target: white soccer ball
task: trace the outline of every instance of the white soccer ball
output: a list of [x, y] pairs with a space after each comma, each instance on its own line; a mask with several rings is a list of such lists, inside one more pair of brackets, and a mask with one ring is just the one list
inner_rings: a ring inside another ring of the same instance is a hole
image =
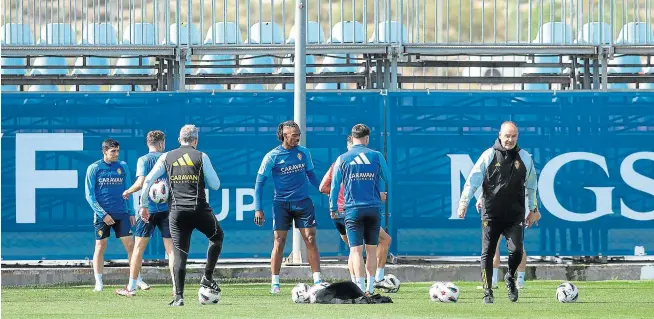
[[384, 290], [388, 293], [395, 293], [399, 291], [400, 287], [400, 280], [395, 276], [391, 274], [389, 274], [384, 276], [383, 280], [389, 288], [385, 288], [382, 290]]
[[198, 291], [198, 300], [200, 304], [207, 305], [216, 304], [220, 301], [221, 297], [221, 293], [213, 290], [209, 288], [201, 286]]
[[323, 282], [322, 283], [314, 285], [308, 290], [309, 302], [313, 304], [316, 303], [316, 298], [317, 292], [324, 289], [328, 286], [329, 286], [329, 283]]
[[576, 286], [572, 283], [568, 282], [564, 282], [558, 286], [556, 292], [556, 296], [559, 302], [566, 303], [572, 303], [577, 301], [578, 297], [578, 290]]
[[429, 294], [431, 301], [439, 301], [439, 297], [441, 289], [440, 286], [444, 285], [444, 283], [439, 281], [440, 282], [437, 282], [433, 283], [429, 290]]
[[437, 293], [437, 297], [440, 302], [449, 303], [453, 303], [458, 301], [459, 295], [459, 289], [454, 283], [450, 282], [446, 282], [438, 286]]
[[291, 291], [291, 297], [293, 302], [296, 303], [309, 303], [309, 291], [310, 287], [307, 284], [303, 283], [298, 283]]
[[157, 204], [161, 204], [168, 201], [169, 193], [169, 188], [165, 180], [158, 180], [149, 188], [149, 196], [152, 201]]

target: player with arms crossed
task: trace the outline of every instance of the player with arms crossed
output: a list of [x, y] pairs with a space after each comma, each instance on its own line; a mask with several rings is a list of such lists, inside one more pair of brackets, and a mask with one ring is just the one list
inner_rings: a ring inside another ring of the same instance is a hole
[[[135, 296], [137, 282], [136, 278], [141, 268], [143, 255], [152, 234], [157, 227], [161, 233], [166, 253], [169, 259], [169, 266], [172, 279], [173, 263], [172, 241], [170, 236], [168, 203], [157, 204], [150, 201], [148, 208], [150, 215], [147, 222], [140, 218], [136, 221], [135, 240], [135, 244], [130, 265], [130, 275], [128, 285], [120, 289], [116, 290], [117, 294], [125, 296]], [[165, 148], [165, 134], [161, 131], [155, 130], [148, 133], [146, 139], [149, 153], [139, 158], [137, 162], [137, 167], [136, 174], [137, 178], [134, 184], [122, 194], [124, 199], [128, 199], [132, 194], [141, 190], [146, 177], [162, 154]], [[158, 179], [167, 184], [167, 173]], [[173, 293], [174, 291], [174, 281], [173, 283]]]
[[[493, 303], [492, 279], [489, 275], [492, 270], [493, 262], [492, 257], [495, 253], [498, 241], [502, 235], [507, 239], [507, 246], [509, 250], [509, 270], [505, 277], [509, 300], [514, 302], [518, 300], [518, 290], [516, 286], [515, 277], [518, 266], [522, 260], [524, 227], [529, 227], [540, 217], [536, 210], [537, 205], [536, 200], [537, 181], [536, 172], [531, 155], [517, 146], [518, 129], [516, 124], [509, 121], [502, 124], [498, 138], [493, 146], [484, 152], [474, 166], [467, 179], [459, 202], [458, 217], [464, 219], [470, 200], [478, 188], [482, 187], [483, 200], [482, 225], [482, 252], [481, 256], [482, 280], [484, 291], [483, 303]], [[530, 212], [525, 220], [525, 195], [529, 198], [528, 206]]]
[[[384, 268], [387, 261], [387, 257], [391, 242], [391, 236], [380, 226], [378, 249], [377, 252], [377, 267], [375, 279], [375, 288], [382, 288], [389, 289], [394, 288], [384, 280]], [[345, 202], [344, 195], [344, 189], [341, 185], [338, 195], [338, 209], [336, 214], [330, 214], [336, 228], [344, 242], [349, 245], [344, 219], [344, 206]], [[320, 190], [323, 194], [330, 195], [331, 186], [334, 166], [335, 163], [333, 163], [323, 178], [320, 185]], [[352, 259], [348, 258], [348, 268], [352, 281], [356, 283], [356, 277], [353, 270]], [[347, 151], [351, 150], [352, 146], [352, 134], [347, 136]], [[382, 202], [386, 201], [386, 193], [381, 191], [380, 196]]]
[[[118, 161], [120, 150], [119, 143], [112, 139], [106, 139], [102, 144], [103, 159], [96, 161], [88, 167], [85, 180], [85, 197], [94, 212], [95, 246], [93, 261], [93, 266], [95, 278], [95, 286], [94, 291], [103, 291], [102, 277], [104, 268], [104, 255], [107, 244], [107, 240], [110, 235], [110, 229], [114, 230], [115, 237], [121, 240], [128, 254], [128, 260], [131, 260], [134, 243], [131, 227], [135, 222], [135, 214], [131, 199], [123, 199], [122, 194], [131, 183], [130, 173], [127, 163], [123, 161]], [[142, 289], [149, 289], [148, 285], [138, 275], [138, 287]]]
[[272, 275], [271, 294], [280, 294], [280, 280], [279, 276], [287, 234], [291, 227], [293, 220], [300, 231], [307, 248], [308, 259], [313, 275], [314, 284], [321, 284], [319, 254], [316, 242], [316, 232], [315, 209], [312, 201], [308, 194], [310, 182], [317, 190], [319, 186], [319, 181], [315, 173], [311, 155], [308, 149], [298, 145], [301, 133], [298, 125], [292, 121], [285, 121], [278, 126], [277, 135], [278, 139], [282, 144], [271, 150], [265, 155], [258, 172], [255, 187], [255, 224], [262, 226], [264, 222], [264, 212], [262, 206], [263, 188], [267, 179], [271, 177], [274, 185], [273, 216], [274, 246], [271, 255], [271, 271]]
[[220, 186], [220, 181], [214, 169], [208, 156], [204, 153], [196, 150], [198, 143], [198, 128], [193, 125], [186, 125], [181, 128], [179, 139], [180, 147], [161, 155], [153, 168], [145, 178], [141, 195], [141, 204], [140, 217], [145, 222], [149, 222], [150, 218], [149, 206], [149, 189], [155, 181], [167, 173], [170, 186], [169, 215], [170, 231], [174, 248], [173, 253], [173, 277], [175, 293], [175, 299], [168, 304], [172, 306], [184, 306], [183, 296], [186, 271], [186, 267], [192, 232], [196, 229], [203, 233], [209, 240], [206, 265], [200, 285], [218, 294], [221, 290], [213, 277], [213, 273], [222, 248], [224, 233], [206, 198], [205, 187], [217, 190]]
[[[370, 130], [365, 124], [357, 124], [352, 129], [353, 145], [349, 151], [339, 156], [334, 164], [333, 174], [329, 199], [330, 205], [330, 213], [334, 215], [338, 214], [338, 195], [342, 186], [344, 190], [344, 203], [346, 232], [350, 248], [350, 257], [354, 271], [356, 284], [365, 293], [364, 297], [369, 299], [373, 296], [377, 263], [377, 250], [381, 221], [381, 208], [382, 204], [380, 186], [382, 178], [390, 184], [390, 176], [386, 161], [380, 152], [367, 148], [369, 141]], [[367, 261], [364, 267], [363, 252], [364, 242], [367, 256]], [[364, 274], [367, 269], [367, 287], [364, 282]]]

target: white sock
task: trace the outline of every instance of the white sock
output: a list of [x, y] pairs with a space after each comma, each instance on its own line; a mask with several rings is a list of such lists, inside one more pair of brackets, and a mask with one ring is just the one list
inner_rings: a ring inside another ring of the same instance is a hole
[[375, 277], [376, 281], [380, 281], [384, 279], [384, 268], [377, 268], [376, 275]]
[[313, 272], [313, 283], [316, 284], [320, 284], [321, 282], [321, 273], [319, 272]]
[[355, 283], [356, 283], [356, 278], [353, 274], [351, 277], [351, 281]]
[[375, 277], [373, 276], [368, 276], [367, 288], [367, 292], [370, 292], [368, 293], [373, 294], [374, 290]]
[[278, 275], [272, 275], [272, 285], [278, 285], [279, 287], [280, 283], [280, 276]]
[[498, 268], [493, 268], [493, 269], [492, 286], [496, 286], [498, 282]]
[[104, 275], [100, 274], [96, 274], [95, 277], [95, 283], [96, 281], [95, 285], [98, 286], [103, 286], [102, 277]]
[[140, 271], [137, 278], [137, 282], [142, 282], [143, 281]]
[[356, 279], [356, 283], [359, 288], [360, 288], [362, 292], [364, 292], [366, 291], [365, 286], [365, 279], [362, 277], [357, 277]]
[[132, 291], [136, 290], [137, 284], [137, 280], [131, 279], [131, 278], [129, 279], [128, 290]]
[[523, 282], [524, 283], [525, 272], [518, 272], [518, 280], [519, 282]]

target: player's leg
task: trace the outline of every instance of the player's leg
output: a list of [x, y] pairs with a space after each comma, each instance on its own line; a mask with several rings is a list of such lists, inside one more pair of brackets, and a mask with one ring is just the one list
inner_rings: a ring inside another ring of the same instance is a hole
[[379, 243], [381, 218], [381, 211], [377, 208], [369, 208], [364, 210], [364, 217], [363, 221], [364, 225], [363, 229], [365, 246], [367, 257], [366, 263], [367, 279], [367, 292], [372, 295], [374, 293], [375, 277], [377, 269], [377, 247]]
[[283, 253], [286, 241], [288, 231], [291, 227], [293, 219], [288, 210], [290, 206], [289, 202], [277, 201], [273, 201], [273, 227], [274, 239], [273, 248], [271, 254], [271, 293], [276, 294], [280, 293], [280, 278], [279, 274], [281, 269], [281, 265], [283, 257]]
[[195, 227], [207, 237], [209, 241], [209, 245], [207, 251], [207, 261], [205, 265], [205, 269], [204, 276], [201, 283], [209, 288], [216, 290], [217, 284], [214, 286], [213, 273], [222, 249], [224, 237], [224, 233], [211, 208], [207, 208], [197, 212], [198, 216], [194, 219]]
[[494, 301], [492, 290], [492, 280], [491, 276], [493, 266], [492, 257], [495, 253], [497, 246], [497, 242], [502, 231], [502, 224], [497, 221], [492, 221], [482, 220], [482, 248], [481, 257], [482, 279], [482, 283], [484, 291], [484, 303], [493, 303]]
[[107, 243], [107, 239], [110, 233], [110, 227], [106, 224], [100, 219], [95, 218], [94, 225], [95, 241], [95, 245], [93, 259], [93, 266], [95, 281], [95, 286], [94, 291], [103, 291], [103, 283], [102, 279], [104, 266], [104, 254], [106, 249]]
[[[142, 259], [143, 255], [155, 226], [154, 223], [154, 215], [151, 215], [149, 222], [145, 222], [139, 218], [137, 220], [135, 230], [134, 248], [130, 258], [130, 267], [129, 280], [126, 286], [116, 290], [117, 294], [125, 296], [134, 296], [136, 291], [140, 275], [140, 272], [142, 264]], [[151, 287], [147, 286], [148, 290]]]
[[524, 226], [524, 222], [520, 221], [507, 225], [504, 230], [502, 230], [507, 242], [507, 247], [509, 251], [508, 272], [505, 276], [505, 280], [507, 287], [509, 300], [516, 302], [518, 298], [518, 291], [515, 280], [517, 269], [522, 260], [523, 252]]
[[498, 275], [500, 264], [500, 250], [501, 236], [499, 240], [498, 239], [496, 250], [493, 259], [493, 265], [492, 284], [492, 288], [494, 289], [498, 287]]
[[391, 243], [391, 237], [384, 229], [380, 227], [377, 251], [377, 265], [376, 280], [379, 281], [383, 280], [384, 276], [384, 268], [387, 261], [387, 258]]
[[355, 278], [355, 283], [358, 285], [362, 292], [366, 292], [365, 281], [365, 269], [363, 257], [364, 242], [362, 216], [360, 216], [357, 209], [353, 209], [346, 211], [345, 222], [350, 251], [350, 258], [354, 272]]
[[521, 262], [519, 266], [518, 265], [517, 280], [517, 284], [519, 289], [520, 289], [524, 288], [525, 280], [525, 273], [527, 260], [527, 256], [526, 251], [524, 248], [524, 243], [523, 246], [523, 253]]
[[311, 268], [313, 283], [317, 284], [321, 283], [320, 264], [320, 259], [319, 252], [316, 241], [316, 232], [315, 209], [311, 199], [307, 197], [307, 199], [292, 204], [291, 209], [294, 213], [294, 219], [296, 227], [299, 229], [304, 242], [307, 248], [308, 260]]
[[[346, 245], [348, 244], [348, 238], [346, 232], [344, 220], [344, 218], [337, 218], [332, 220], [341, 238]], [[352, 261], [349, 257], [348, 260], [348, 269], [352, 283], [356, 281], [352, 265]]]
[[166, 253], [168, 257], [168, 262], [171, 276], [172, 286], [172, 292], [175, 296], [175, 284], [173, 279], [174, 277], [173, 269], [174, 265], [174, 261], [173, 246], [170, 229], [169, 212], [159, 212], [156, 216], [161, 218], [156, 219], [156, 223], [162, 235], [163, 242]]
[[172, 236], [174, 262], [173, 260], [173, 277], [174, 285], [176, 290], [175, 295], [175, 299], [168, 305], [175, 306], [183, 306], [184, 304], [183, 300], [184, 286], [186, 271], [186, 266], [190, 244], [191, 236], [193, 229], [193, 225], [187, 220], [195, 216], [188, 216], [189, 214], [194, 215], [192, 212], [186, 211], [180, 211], [172, 210], [169, 215], [171, 238]]
[[[128, 216], [124, 216], [121, 218], [115, 218], [115, 223], [111, 227], [113, 228], [117, 238], [121, 238], [120, 239], [127, 253], [128, 257], [128, 261], [131, 266], [132, 255], [134, 248], [134, 237], [131, 230], [131, 226], [130, 220]], [[137, 278], [137, 288], [144, 290], [149, 290], [150, 286], [143, 281], [141, 277], [140, 273], [138, 273]]]

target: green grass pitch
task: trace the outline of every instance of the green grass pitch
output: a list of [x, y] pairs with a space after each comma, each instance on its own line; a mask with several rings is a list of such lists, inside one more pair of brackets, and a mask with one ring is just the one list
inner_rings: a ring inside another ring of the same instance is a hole
[[269, 295], [269, 284], [222, 284], [222, 299], [218, 305], [200, 305], [197, 301], [198, 284], [186, 284], [185, 307], [173, 308], [166, 306], [171, 299], [171, 286], [155, 285], [151, 291], [138, 291], [136, 297], [130, 298], [114, 295], [115, 286], [105, 286], [104, 292], [94, 293], [91, 286], [42, 288], [2, 288], [2, 318], [194, 318], [356, 318], [566, 318], [654, 318], [654, 281], [575, 282], [580, 290], [578, 303], [560, 304], [555, 297], [555, 290], [560, 281], [528, 281], [526, 289], [520, 291], [520, 300], [512, 304], [507, 298], [506, 289], [502, 286], [494, 291], [495, 305], [482, 305], [482, 292], [476, 288], [479, 282], [455, 282], [460, 289], [460, 298], [457, 303], [447, 304], [429, 301], [428, 290], [432, 283], [404, 283], [397, 294], [387, 294], [393, 298], [394, 304], [360, 305], [338, 305], [294, 304], [290, 297], [291, 284], [282, 284], [282, 295]]

